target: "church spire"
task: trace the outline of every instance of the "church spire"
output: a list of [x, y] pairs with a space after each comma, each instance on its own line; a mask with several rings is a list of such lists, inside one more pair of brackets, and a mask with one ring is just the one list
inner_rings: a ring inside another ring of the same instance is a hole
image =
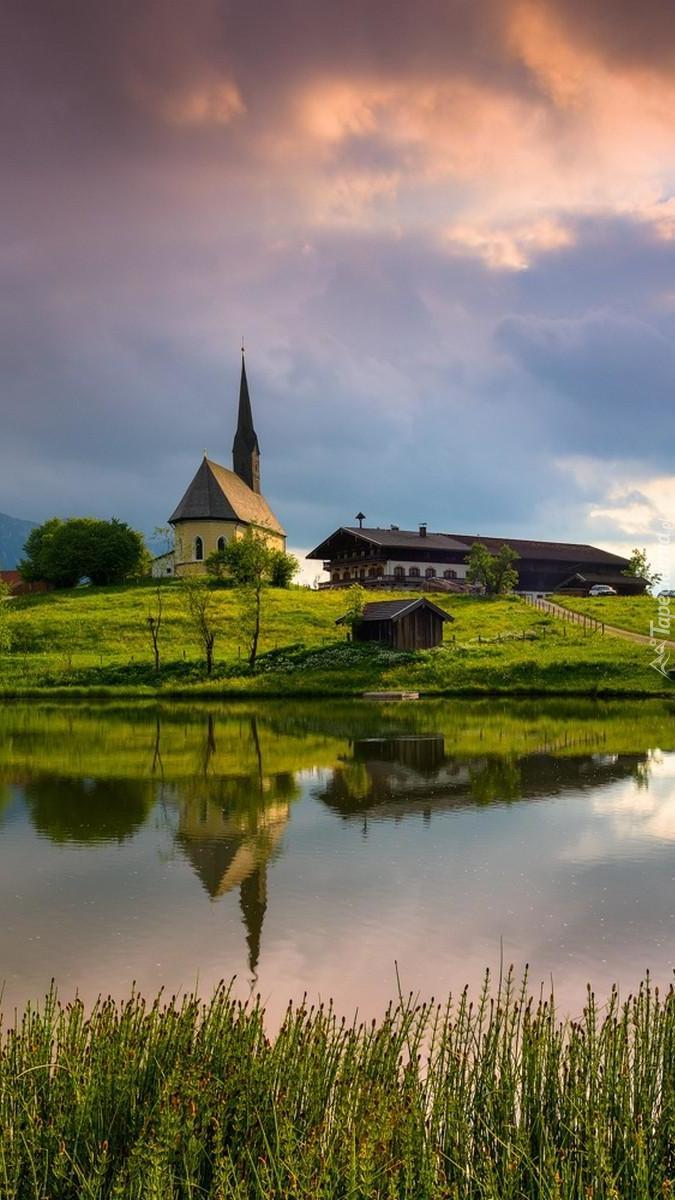
[[244, 355], [244, 349], [242, 344], [242, 357], [238, 417], [238, 424], [233, 445], [233, 462], [234, 472], [256, 493], [260, 494], [260, 451], [257, 437], [253, 424], [252, 412], [247, 380]]
[[257, 979], [257, 970], [260, 953], [262, 928], [267, 905], [267, 873], [264, 857], [252, 874], [246, 877], [240, 885], [240, 905], [246, 928], [246, 936], [249, 968], [254, 979]]

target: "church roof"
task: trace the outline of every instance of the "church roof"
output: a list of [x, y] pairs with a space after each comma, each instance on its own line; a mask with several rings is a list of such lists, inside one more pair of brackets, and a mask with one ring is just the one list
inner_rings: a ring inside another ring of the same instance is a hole
[[169, 519], [170, 523], [189, 520], [227, 520], [267, 528], [283, 536], [285, 532], [262, 495], [255, 492], [234, 472], [210, 460], [205, 456], [197, 472], [183, 497]]

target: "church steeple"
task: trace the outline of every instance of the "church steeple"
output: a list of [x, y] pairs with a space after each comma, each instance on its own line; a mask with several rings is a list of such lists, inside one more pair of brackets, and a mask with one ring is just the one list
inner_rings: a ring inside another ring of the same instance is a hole
[[245, 367], [244, 350], [242, 345], [242, 360], [239, 398], [238, 423], [233, 445], [233, 470], [255, 493], [260, 494], [260, 451], [257, 437], [253, 424], [252, 412]]

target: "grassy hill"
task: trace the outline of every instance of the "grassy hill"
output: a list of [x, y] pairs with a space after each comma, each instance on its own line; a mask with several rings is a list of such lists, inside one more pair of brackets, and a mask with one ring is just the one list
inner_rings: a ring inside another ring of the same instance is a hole
[[28, 535], [34, 527], [34, 523], [29, 521], [16, 518], [0, 513], [0, 570], [10, 570], [15, 568], [23, 553], [23, 548]]
[[[650, 622], [658, 623], [659, 617], [657, 597], [649, 595], [634, 596], [554, 597], [557, 603], [561, 603], [565, 607], [592, 616], [608, 624], [646, 636], [650, 636]], [[669, 603], [674, 616], [670, 636], [675, 640], [675, 597]]]
[[357, 695], [365, 690], [412, 689], [432, 694], [503, 693], [670, 694], [668, 681], [651, 669], [649, 649], [569, 626], [512, 598], [493, 600], [465, 596], [432, 597], [456, 618], [446, 625], [444, 646], [413, 654], [345, 642], [344, 631], [334, 625], [347, 606], [345, 593], [297, 589], [268, 592], [261, 644], [263, 654], [255, 674], [249, 673], [241, 640], [236, 596], [226, 589], [215, 591], [217, 635], [214, 677], [206, 679], [197, 646], [184, 611], [178, 582], [164, 584], [163, 665], [159, 677], [154, 672], [146, 619], [152, 609], [153, 587], [147, 583], [100, 589], [88, 588], [6, 601], [12, 651], [0, 655], [0, 694], [13, 695], [65, 689], [69, 694], [258, 695]]

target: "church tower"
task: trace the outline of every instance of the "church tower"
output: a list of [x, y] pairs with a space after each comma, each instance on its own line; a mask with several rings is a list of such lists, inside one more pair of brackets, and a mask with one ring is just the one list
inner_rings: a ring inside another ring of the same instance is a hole
[[238, 424], [233, 445], [233, 463], [234, 471], [254, 493], [260, 494], [260, 451], [257, 437], [253, 424], [252, 412], [245, 367], [244, 354], [242, 347], [242, 358], [238, 418]]

